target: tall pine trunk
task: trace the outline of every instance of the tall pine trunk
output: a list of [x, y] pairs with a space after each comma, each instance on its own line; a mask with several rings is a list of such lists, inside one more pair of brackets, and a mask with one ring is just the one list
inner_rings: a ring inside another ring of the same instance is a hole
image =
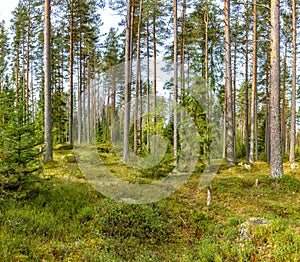
[[292, 48], [292, 98], [291, 107], [292, 105], [291, 112], [291, 123], [290, 144], [290, 152], [289, 159], [290, 163], [294, 163], [295, 161], [295, 154], [296, 134], [296, 84], [296, 80], [297, 76], [296, 73], [296, 55], [297, 47], [296, 43], [297, 33], [297, 26], [296, 28], [297, 23], [296, 2], [296, 0], [292, 0], [292, 19], [293, 27]]
[[26, 68], [26, 95], [25, 93], [26, 101], [26, 122], [28, 119], [29, 107], [30, 93], [29, 95], [30, 83], [29, 73], [30, 71], [30, 48], [31, 42], [30, 44], [31, 32], [31, 18], [30, 13], [31, 15], [31, 7], [30, 2], [29, 0], [28, 7], [28, 20], [27, 31], [28, 29], [27, 36], [27, 52], [26, 57], [27, 55]]
[[131, 50], [131, 12], [132, 0], [127, 0], [127, 5], [126, 26], [126, 33], [125, 54], [125, 81], [124, 112], [124, 139], [123, 144], [124, 142], [123, 153], [123, 157], [124, 163], [128, 161], [130, 156], [129, 141], [130, 118], [130, 107], [131, 85], [131, 56], [130, 58]]
[[140, 85], [140, 42], [141, 32], [140, 34], [141, 29], [142, 15], [142, 10], [143, 0], [140, 0], [139, 5], [139, 18], [138, 23], [137, 42], [137, 51], [136, 74], [136, 83], [135, 96], [135, 100], [134, 129], [134, 155], [137, 156], [138, 150], [138, 122], [139, 98], [139, 89], [141, 88]]
[[[154, 58], [153, 65], [153, 90], [154, 96], [153, 94], [154, 100], [154, 122], [155, 136], [157, 132], [156, 129], [156, 123], [157, 119], [156, 115], [157, 101], [157, 48], [156, 29], [156, 0], [155, 1], [155, 3], [153, 17], [153, 54]], [[154, 154], [156, 151], [156, 137], [154, 137], [153, 146]]]
[[115, 142], [115, 116], [116, 98], [116, 66], [112, 66], [111, 71], [112, 69], [112, 86], [111, 103], [111, 141], [114, 142]]
[[248, 127], [249, 119], [248, 121], [249, 115], [249, 108], [248, 89], [248, 78], [249, 58], [249, 9], [248, 0], [246, 0], [246, 26], [245, 31], [246, 29], [245, 55], [245, 100], [244, 98], [245, 103], [245, 107], [244, 126], [244, 132], [246, 151], [246, 160], [249, 161], [249, 132]]
[[82, 84], [83, 81], [82, 76], [82, 55], [82, 41], [81, 22], [81, 17], [80, 19], [80, 30], [79, 35], [80, 33], [79, 40], [79, 64], [78, 83], [78, 113], [77, 111], [78, 119], [78, 144], [81, 144], [82, 140], [82, 89], [83, 91]]
[[254, 162], [254, 150], [255, 146], [256, 124], [256, 103], [257, 97], [256, 99], [257, 93], [256, 91], [257, 87], [257, 9], [256, 0], [254, 0], [253, 7], [253, 46], [252, 67], [252, 80], [251, 101], [251, 109], [250, 124], [251, 122], [250, 131], [250, 147], [249, 158], [249, 162], [252, 163]]
[[[149, 7], [147, 7], [147, 11], [146, 30], [146, 47], [147, 65], [147, 126], [149, 126], [150, 120], [149, 114], [150, 112], [150, 55], [149, 36]], [[147, 128], [147, 150], [150, 151], [150, 135], [149, 128]]]
[[270, 160], [270, 119], [269, 115], [270, 109], [270, 104], [269, 85], [269, 55], [267, 52], [266, 63], [266, 119], [265, 138], [265, 153], [267, 162], [271, 161]]
[[233, 102], [232, 95], [231, 72], [231, 51], [230, 28], [230, 0], [224, 0], [224, 4], [225, 26], [225, 38], [226, 60], [226, 74], [225, 78], [226, 100], [226, 109], [227, 131], [227, 151], [226, 149], [227, 157], [227, 166], [235, 165], [234, 144], [234, 134], [233, 111]]
[[71, 146], [73, 146], [74, 141], [73, 140], [73, 124], [74, 100], [73, 81], [73, 62], [74, 58], [73, 51], [73, 24], [74, 0], [71, 0], [70, 13], [70, 26], [69, 24], [70, 30], [69, 34], [70, 40], [70, 51], [69, 49], [70, 55], [70, 92], [69, 119], [69, 141]]
[[[180, 76], [181, 94], [181, 101], [183, 102], [185, 90], [185, 74], [184, 70], [185, 62], [185, 40], [186, 22], [186, 0], [183, 0], [182, 17], [182, 30], [181, 34], [182, 34], [181, 38], [180, 53]], [[206, 58], [207, 59], [207, 55]], [[207, 60], [205, 61], [207, 62]]]
[[178, 65], [177, 48], [177, 21], [177, 0], [174, 0], [173, 10], [174, 14], [174, 62], [173, 60], [174, 66], [174, 78], [173, 82], [174, 88], [173, 100], [174, 106], [174, 163], [175, 167], [177, 165], [178, 147], [178, 132], [177, 134], [178, 124], [177, 106], [178, 88], [178, 70], [177, 63]]
[[283, 175], [281, 143], [280, 118], [280, 0], [271, 0], [271, 54], [270, 59], [271, 73], [270, 104], [270, 165], [270, 174], [271, 178], [277, 178]]
[[44, 14], [45, 18], [44, 23], [45, 23], [44, 44], [44, 76], [45, 80], [44, 97], [45, 101], [44, 110], [44, 135], [45, 149], [44, 162], [48, 161], [53, 160], [52, 131], [52, 118], [51, 95], [51, 81], [50, 58], [50, 26], [51, 28], [50, 19], [50, 11], [51, 13], [50, 4], [50, 0], [45, 0], [45, 9]]
[[282, 153], [285, 154], [287, 149], [286, 144], [286, 102], [286, 90], [287, 72], [287, 49], [288, 41], [286, 38], [285, 46], [283, 62], [283, 81], [282, 100], [282, 107], [281, 112], [282, 110], [281, 121], [281, 133], [282, 149]]
[[88, 58], [87, 65], [88, 69], [87, 78], [87, 98], [87, 141], [85, 142], [90, 143], [91, 137], [91, 116], [92, 118], [91, 111], [91, 77], [90, 79], [91, 73], [90, 56], [90, 51], [88, 50], [89, 57]]

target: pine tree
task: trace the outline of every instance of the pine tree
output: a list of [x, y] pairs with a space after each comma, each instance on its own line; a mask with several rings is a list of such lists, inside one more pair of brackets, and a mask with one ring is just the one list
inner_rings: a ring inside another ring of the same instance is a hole
[[270, 60], [271, 68], [271, 72], [270, 105], [270, 138], [271, 142], [270, 147], [270, 174], [271, 178], [277, 178], [283, 176], [282, 157], [281, 149], [280, 116], [279, 100], [280, 80], [280, 25], [279, 21], [280, 17], [279, 12], [280, 9], [279, 0], [271, 0], [271, 62]]
[[234, 151], [235, 153], [234, 144], [234, 139], [233, 106], [232, 94], [231, 79], [231, 52], [230, 29], [230, 0], [224, 0], [225, 28], [225, 35], [226, 57], [226, 76], [225, 81], [226, 95], [226, 111], [227, 133], [227, 165], [229, 166], [235, 164], [235, 158]]
[[50, 19], [50, 0], [45, 0], [45, 9], [44, 13], [45, 19], [45, 23], [44, 46], [44, 62], [45, 84], [45, 89], [44, 93], [45, 101], [45, 112], [44, 110], [45, 118], [44, 116], [45, 126], [44, 125], [45, 130], [44, 132], [45, 152], [44, 161], [48, 161], [53, 160], [52, 129], [52, 119], [51, 90], [51, 69], [50, 67], [51, 63], [50, 58], [51, 60], [50, 53], [50, 26], [51, 28]]
[[297, 74], [296, 76], [297, 55], [296, 57], [297, 49], [296, 41], [297, 35], [297, 19], [296, 4], [296, 0], [292, 0], [292, 25], [293, 29], [292, 44], [292, 87], [291, 116], [291, 124], [290, 145], [290, 154], [289, 159], [290, 163], [294, 163], [295, 161], [295, 155], [296, 133], [296, 82]]
[[37, 131], [34, 123], [25, 121], [26, 119], [30, 119], [30, 115], [25, 115], [24, 106], [27, 102], [20, 100], [16, 106], [14, 102], [15, 93], [9, 88], [5, 87], [0, 94], [0, 116], [2, 121], [0, 123], [0, 178], [2, 184], [1, 178], [6, 178], [1, 186], [11, 188], [18, 187], [40, 173], [41, 169], [38, 146], [42, 142], [41, 137]]

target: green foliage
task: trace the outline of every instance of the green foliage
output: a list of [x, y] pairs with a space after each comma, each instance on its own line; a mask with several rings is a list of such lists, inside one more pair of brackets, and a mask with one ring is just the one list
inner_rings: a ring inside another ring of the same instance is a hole
[[[212, 181], [213, 205], [206, 208], [206, 190], [199, 189], [199, 174], [193, 174], [187, 184], [172, 195], [158, 203], [143, 205], [133, 205], [115, 202], [104, 197], [83, 180], [72, 176], [67, 180], [60, 177], [66, 165], [73, 164], [62, 158], [45, 166], [44, 174], [57, 173], [56, 177], [46, 179], [27, 187], [28, 192], [17, 197], [0, 194], [0, 254], [2, 261], [95, 261], [229, 261], [296, 261], [300, 255], [299, 218], [299, 171], [295, 169], [293, 175], [284, 175], [281, 179], [274, 181], [269, 178], [267, 163], [255, 163], [249, 171], [240, 166], [222, 170]], [[253, 216], [265, 217], [272, 222], [265, 227], [254, 226], [250, 240], [241, 240], [241, 224]], [[112, 161], [111, 146], [106, 144], [99, 149], [100, 153], [105, 156], [107, 161]], [[55, 155], [71, 153], [71, 147], [64, 145], [55, 147]], [[122, 170], [118, 175], [122, 177], [129, 175]], [[259, 179], [258, 186], [255, 188], [255, 179]], [[290, 170], [285, 165], [286, 171]]]
[[168, 234], [169, 228], [166, 218], [160, 213], [159, 209], [149, 205], [132, 205], [117, 203], [107, 199], [103, 201], [97, 211], [97, 214], [95, 218], [95, 226], [105, 235], [109, 237], [117, 236], [121, 239], [131, 238], [135, 238], [140, 241], [144, 241], [152, 243], [160, 243], [166, 240]]
[[1, 183], [4, 187], [8, 186], [17, 187], [22, 183], [22, 180], [32, 178], [30, 175], [36, 175], [41, 171], [40, 158], [40, 152], [38, 146], [41, 142], [38, 132], [36, 134], [35, 126], [30, 119], [30, 115], [25, 113], [25, 103], [19, 102], [17, 106], [14, 106], [14, 93], [10, 90], [4, 90], [0, 95], [0, 117], [2, 120], [0, 123], [0, 173]]

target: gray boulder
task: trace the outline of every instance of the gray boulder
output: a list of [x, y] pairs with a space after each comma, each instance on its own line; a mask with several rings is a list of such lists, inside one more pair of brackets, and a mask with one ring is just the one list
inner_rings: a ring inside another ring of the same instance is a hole
[[251, 236], [253, 235], [253, 228], [256, 226], [266, 226], [270, 224], [272, 222], [269, 220], [264, 218], [256, 217], [251, 217], [245, 222], [241, 224], [241, 231], [240, 236], [241, 234], [241, 240], [251, 240]]

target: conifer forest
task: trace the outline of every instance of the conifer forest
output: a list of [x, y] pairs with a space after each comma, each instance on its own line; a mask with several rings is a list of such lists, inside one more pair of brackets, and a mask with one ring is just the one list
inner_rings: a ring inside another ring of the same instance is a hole
[[254, 261], [300, 261], [300, 141], [299, 116], [300, 82], [298, 66], [300, 35], [298, 37], [300, 0], [172, 0], [19, 0], [10, 15], [11, 19], [0, 21], [0, 261]]

